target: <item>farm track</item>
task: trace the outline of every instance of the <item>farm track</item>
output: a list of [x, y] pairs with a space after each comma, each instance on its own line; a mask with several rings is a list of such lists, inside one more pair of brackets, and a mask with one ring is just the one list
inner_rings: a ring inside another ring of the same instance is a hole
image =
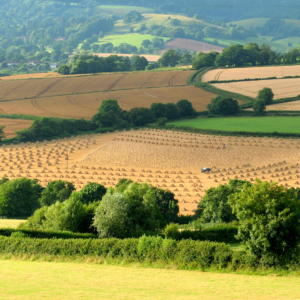
[[[179, 201], [181, 214], [192, 214], [201, 198], [208, 188], [226, 183], [231, 179], [236, 178], [253, 181], [257, 178], [268, 181], [276, 181], [286, 186], [300, 187], [300, 173], [299, 169], [300, 149], [300, 140], [264, 138], [236, 137], [228, 137], [171, 131], [153, 130], [138, 130], [108, 134], [90, 135], [39, 143], [29, 143], [17, 145], [0, 147], [0, 177], [16, 178], [21, 177], [38, 178], [44, 187], [49, 181], [61, 179], [73, 182], [79, 190], [88, 182], [98, 182], [107, 186], [114, 186], [121, 178], [127, 178], [139, 182], [147, 182], [153, 185], [173, 192]], [[209, 174], [200, 174], [200, 167], [211, 167], [213, 171]]]

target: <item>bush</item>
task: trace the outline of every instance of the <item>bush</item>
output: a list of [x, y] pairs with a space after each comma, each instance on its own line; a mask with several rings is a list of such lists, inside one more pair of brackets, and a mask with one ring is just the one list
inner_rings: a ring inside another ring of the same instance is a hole
[[228, 202], [230, 195], [231, 195], [240, 191], [244, 184], [250, 185], [250, 183], [246, 181], [240, 180], [230, 180], [228, 184], [223, 185], [219, 185], [218, 187], [208, 189], [202, 199], [199, 203], [196, 213], [202, 223], [227, 223], [237, 219], [236, 218], [232, 211], [232, 209]]
[[252, 256], [254, 256], [257, 262], [263, 265], [270, 266], [285, 265], [294, 261], [299, 254], [298, 246], [300, 241], [300, 200], [298, 191], [293, 190], [289, 190], [282, 186], [272, 183], [258, 181], [251, 186], [246, 186], [238, 193], [231, 196], [230, 200], [230, 204], [239, 221], [238, 233], [237, 237], [240, 239]]
[[187, 117], [194, 116], [196, 115], [196, 111], [194, 109], [192, 105], [192, 103], [185, 99], [182, 99], [176, 103], [177, 108], [179, 112], [180, 117]]
[[254, 101], [253, 106], [253, 111], [254, 111], [256, 115], [263, 115], [265, 113], [266, 105], [264, 101], [260, 99], [258, 99]]
[[218, 96], [219, 97], [214, 98], [208, 106], [207, 108], [208, 108], [209, 113], [213, 114], [226, 115], [232, 115], [237, 114], [240, 110], [239, 104], [238, 103], [235, 99]]
[[79, 193], [80, 201], [85, 204], [88, 204], [93, 202], [97, 202], [101, 201], [106, 192], [106, 188], [102, 185], [94, 182], [89, 182], [91, 183], [87, 183]]
[[237, 242], [235, 236], [238, 232], [237, 226], [230, 224], [221, 224], [200, 228], [202, 229], [180, 229], [179, 225], [175, 224], [170, 224], [165, 227], [163, 233], [165, 238], [169, 238], [177, 240], [192, 239], [192, 240], [205, 241], [221, 242], [228, 243], [233, 243]]
[[49, 206], [45, 206], [35, 211], [33, 215], [22, 226], [23, 228], [34, 229], [42, 229], [58, 231], [58, 230], [65, 231], [70, 231], [77, 232], [81, 230], [86, 218], [87, 218], [88, 212], [84, 206], [81, 202], [77, 192], [73, 192], [69, 199], [63, 202], [57, 202]]
[[69, 136], [75, 133], [86, 131], [94, 130], [95, 128], [91, 122], [86, 120], [81, 119], [81, 120], [62, 119], [46, 118], [42, 118], [34, 121], [31, 127], [25, 130], [21, 131], [17, 133], [17, 140], [24, 142], [29, 141], [38, 141], [51, 138], [58, 137], [62, 137]]
[[11, 237], [19, 236], [19, 238], [21, 233], [24, 237], [43, 239], [87, 239], [96, 238], [96, 235], [88, 233], [76, 233], [64, 231], [59, 231], [39, 230], [35, 230], [23, 228], [23, 224], [17, 229], [11, 229], [13, 228], [6, 229], [0, 228], [0, 236]]
[[142, 234], [155, 232], [177, 217], [178, 211], [178, 201], [174, 199], [174, 194], [153, 187], [147, 184], [141, 184], [135, 183], [129, 180], [121, 180], [114, 189], [110, 188], [97, 208], [94, 220], [94, 226], [96, 227], [100, 237], [120, 237], [118, 238], [141, 236]]
[[17, 178], [19, 179], [10, 180], [5, 182], [0, 185], [0, 216], [12, 217], [27, 217], [31, 215], [39, 206], [39, 202], [38, 200], [42, 191], [42, 187], [38, 184], [36, 180], [33, 180], [25, 178]]
[[271, 104], [273, 102], [274, 94], [272, 90], [273, 89], [268, 88], [264, 88], [258, 92], [258, 94], [257, 99], [258, 99], [264, 102], [265, 104], [266, 105]]
[[133, 126], [142, 126], [153, 122], [155, 118], [154, 117], [153, 113], [150, 109], [146, 108], [134, 108], [129, 111], [129, 117], [131, 122]]
[[40, 202], [41, 206], [48, 206], [53, 204], [58, 201], [62, 202], [69, 198], [71, 194], [75, 189], [73, 183], [68, 182], [61, 180], [56, 180], [58, 181], [53, 181], [48, 183], [47, 187], [43, 190], [40, 198]]

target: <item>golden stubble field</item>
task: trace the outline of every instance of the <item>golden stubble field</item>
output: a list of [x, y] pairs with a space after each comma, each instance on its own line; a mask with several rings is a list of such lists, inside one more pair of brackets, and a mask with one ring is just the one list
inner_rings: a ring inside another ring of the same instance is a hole
[[277, 99], [293, 97], [299, 96], [300, 92], [300, 78], [291, 78], [289, 79], [280, 79], [268, 80], [248, 81], [236, 82], [222, 83], [218, 83], [212, 84], [214, 87], [231, 92], [240, 94], [255, 98], [260, 90], [264, 88], [271, 88], [274, 94], [274, 98]]
[[117, 99], [123, 109], [130, 109], [136, 107], [149, 107], [152, 103], [157, 102], [167, 103], [172, 102], [176, 102], [181, 99], [189, 99], [197, 110], [204, 110], [215, 94], [187, 85], [187, 79], [194, 71], [175, 70], [175, 71], [139, 72], [89, 75], [65, 77], [56, 77], [28, 79], [8, 80], [0, 80], [0, 114], [27, 114], [41, 116], [73, 118], [84, 118], [89, 119], [94, 115], [100, 105], [101, 101], [105, 99]]
[[[122, 178], [127, 178], [140, 182], [147, 182], [155, 186], [174, 192], [179, 201], [181, 214], [191, 214], [196, 208], [198, 203], [208, 188], [226, 183], [230, 179], [236, 178], [254, 181], [257, 178], [269, 181], [275, 181], [287, 186], [300, 186], [300, 172], [299, 168], [300, 148], [300, 140], [264, 138], [234, 137], [226, 137], [170, 131], [150, 130], [139, 130], [137, 131], [126, 131], [117, 133], [90, 135], [52, 141], [5, 146], [0, 147], [0, 155], [1, 159], [0, 176], [5, 176], [11, 178], [26, 177], [39, 179], [42, 185], [46, 185], [50, 181], [62, 179], [73, 182], [77, 188], [81, 188], [88, 182], [98, 182], [106, 186], [113, 186]], [[200, 174], [201, 167], [211, 167], [214, 171], [210, 174]]]
[[224, 81], [235, 80], [254, 79], [261, 78], [276, 77], [281, 78], [287, 76], [300, 76], [300, 65], [290, 65], [288, 66], [274, 66], [254, 67], [232, 68], [222, 68], [211, 70], [204, 74], [202, 78], [202, 82], [215, 81]]
[[0, 118], [0, 126], [4, 126], [4, 137], [6, 138], [10, 138], [15, 137], [17, 131], [23, 130], [29, 128], [32, 124], [33, 121], [29, 120], [18, 119]]

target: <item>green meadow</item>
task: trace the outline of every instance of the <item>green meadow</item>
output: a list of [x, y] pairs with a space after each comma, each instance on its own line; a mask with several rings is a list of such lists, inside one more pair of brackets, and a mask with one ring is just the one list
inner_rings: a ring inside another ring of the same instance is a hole
[[11, 260], [0, 260], [0, 282], [0, 299], [20, 299], [24, 300], [57, 299], [66, 299], [71, 300], [83, 299], [138, 300], [142, 299], [169, 300], [197, 300], [201, 299], [210, 300], [233, 300], [237, 299], [266, 300], [293, 300], [300, 299], [300, 277], [294, 276], [277, 276], [271, 275], [267, 276], [228, 274], [192, 271], [181, 271], [169, 269], [156, 269], [138, 267], [105, 265], [90, 263], [25, 261]]
[[285, 133], [300, 134], [300, 117], [292, 117], [274, 116], [269, 117], [232, 117], [210, 118], [200, 118], [184, 120], [173, 122], [168, 123], [168, 125], [184, 128], [191, 128], [207, 130], [212, 130], [238, 132], [248, 132], [271, 133], [276, 132], [281, 133]]

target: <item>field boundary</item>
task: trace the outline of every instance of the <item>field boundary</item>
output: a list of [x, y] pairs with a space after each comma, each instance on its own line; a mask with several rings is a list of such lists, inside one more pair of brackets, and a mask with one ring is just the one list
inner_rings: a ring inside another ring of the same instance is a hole
[[245, 103], [241, 104], [242, 108], [244, 108], [244, 105], [248, 106], [245, 108], [251, 107], [254, 100], [255, 99], [241, 94], [229, 92], [215, 87], [208, 83], [202, 81], [202, 76], [207, 72], [216, 68], [204, 68], [197, 71], [188, 79], [188, 83], [195, 86], [196, 87], [201, 88], [209, 92], [211, 92], [221, 96], [235, 98]]

